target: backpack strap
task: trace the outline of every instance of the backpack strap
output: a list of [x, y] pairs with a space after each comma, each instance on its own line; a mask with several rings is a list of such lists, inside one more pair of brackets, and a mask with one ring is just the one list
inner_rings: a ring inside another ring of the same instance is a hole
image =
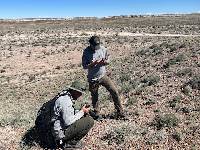
[[67, 95], [70, 95], [69, 90], [70, 89], [65, 89], [67, 90], [64, 90], [56, 95], [52, 100], [53, 101], [51, 106], [50, 113], [52, 119], [51, 120], [51, 126], [53, 124], [55, 120], [56, 120], [58, 119], [53, 117], [54, 110], [53, 110], [55, 103], [55, 102], [59, 97]]
[[62, 97], [60, 96], [70, 95], [69, 90], [70, 89], [65, 89], [67, 90], [64, 90], [57, 95], [57, 98]]

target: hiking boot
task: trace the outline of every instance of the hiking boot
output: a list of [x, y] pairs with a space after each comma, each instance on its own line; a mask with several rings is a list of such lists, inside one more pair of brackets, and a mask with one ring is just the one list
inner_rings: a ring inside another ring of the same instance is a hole
[[116, 115], [116, 119], [123, 120], [128, 120], [128, 119], [125, 115], [124, 113], [119, 113], [119, 111]]
[[102, 115], [99, 114], [94, 112], [95, 111], [90, 111], [89, 113], [92, 118], [97, 121], [101, 121], [103, 119]]
[[83, 143], [80, 141], [78, 142], [74, 142], [76, 143], [72, 142], [66, 143], [63, 149], [66, 150], [80, 149], [84, 147]]
[[124, 115], [126, 114], [122, 113], [116, 112], [118, 113], [111, 114], [109, 117], [109, 119], [113, 119], [122, 120], [128, 120], [128, 118]]

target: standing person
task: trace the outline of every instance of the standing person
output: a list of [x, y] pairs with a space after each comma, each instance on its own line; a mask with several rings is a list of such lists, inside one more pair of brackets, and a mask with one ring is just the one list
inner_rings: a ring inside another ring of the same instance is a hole
[[89, 116], [83, 116], [89, 113], [90, 108], [85, 105], [83, 106], [81, 110], [75, 110], [73, 106], [74, 102], [79, 99], [81, 99], [81, 95], [83, 94], [81, 82], [73, 82], [71, 88], [70, 86], [68, 90], [66, 90], [62, 93], [60, 93], [54, 104], [53, 108], [52, 117], [52, 133], [55, 139], [57, 147], [64, 148], [81, 148], [82, 146], [81, 142], [80, 141], [89, 131], [94, 124], [94, 120]]
[[108, 65], [110, 60], [110, 57], [108, 53], [106, 48], [100, 45], [100, 38], [97, 36], [92, 36], [89, 40], [89, 44], [90, 44], [84, 51], [82, 57], [82, 65], [84, 69], [87, 69], [88, 73], [87, 78], [88, 76], [89, 88], [92, 98], [92, 103], [97, 120], [101, 118], [101, 115], [99, 114], [100, 108], [99, 110], [98, 94], [98, 90], [100, 85], [104, 86], [110, 93], [112, 97], [115, 107], [117, 111], [116, 115], [117, 119], [125, 117], [123, 113], [123, 110], [119, 96], [119, 94], [116, 87], [109, 77], [106, 74], [106, 65]]

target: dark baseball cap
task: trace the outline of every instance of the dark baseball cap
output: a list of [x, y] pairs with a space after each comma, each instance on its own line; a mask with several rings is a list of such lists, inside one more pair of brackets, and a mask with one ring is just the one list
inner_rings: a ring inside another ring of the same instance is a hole
[[95, 49], [99, 49], [100, 47], [100, 38], [97, 36], [93, 36], [89, 39], [89, 43], [93, 46], [94, 46]]

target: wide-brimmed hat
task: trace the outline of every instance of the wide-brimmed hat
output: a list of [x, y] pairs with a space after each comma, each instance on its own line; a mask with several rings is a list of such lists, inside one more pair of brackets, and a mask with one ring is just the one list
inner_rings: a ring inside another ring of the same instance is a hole
[[86, 91], [85, 84], [83, 82], [79, 81], [76, 81], [72, 82], [71, 86], [69, 86], [69, 90], [70, 89], [74, 90], [82, 94], [84, 94], [85, 89]]
[[99, 49], [100, 49], [100, 38], [97, 36], [92, 36], [89, 40], [89, 42], [96, 50]]

